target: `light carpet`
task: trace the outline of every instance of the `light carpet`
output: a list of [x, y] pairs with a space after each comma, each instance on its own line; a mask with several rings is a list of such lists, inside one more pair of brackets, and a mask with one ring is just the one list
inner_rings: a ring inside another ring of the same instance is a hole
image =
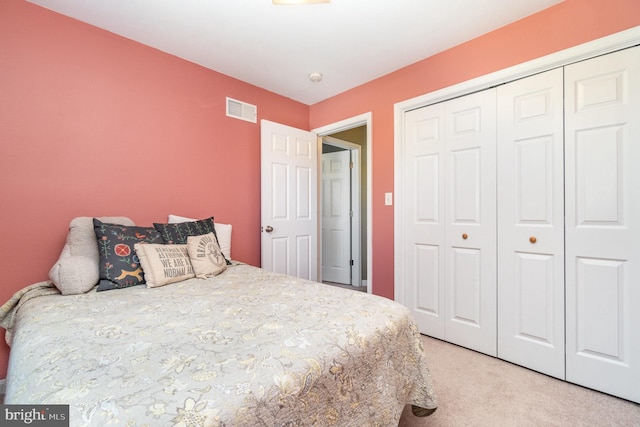
[[425, 418], [414, 417], [408, 405], [404, 411], [398, 427], [454, 427], [458, 426], [525, 427], [530, 426], [541, 427], [590, 426], [640, 427], [640, 405], [602, 393], [565, 382], [495, 358], [429, 337], [423, 336], [422, 340], [437, 394], [439, 406], [435, 413]]

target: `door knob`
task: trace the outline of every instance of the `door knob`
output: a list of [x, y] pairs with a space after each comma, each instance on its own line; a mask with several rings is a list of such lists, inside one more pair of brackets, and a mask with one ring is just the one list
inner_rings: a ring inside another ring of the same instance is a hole
[[465, 241], [468, 237], [468, 236], [465, 232], [463, 235], [462, 233], [462, 237]]
[[273, 227], [271, 226], [267, 226], [265, 229], [265, 230], [267, 233], [271, 233], [273, 231]]
[[535, 244], [537, 240], [536, 237], [532, 236], [529, 239], [530, 243], [534, 244], [534, 242]]

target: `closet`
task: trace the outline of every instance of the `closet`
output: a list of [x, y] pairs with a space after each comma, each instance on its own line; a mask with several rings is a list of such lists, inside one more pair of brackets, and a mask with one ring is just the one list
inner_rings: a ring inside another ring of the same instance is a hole
[[414, 312], [423, 333], [494, 355], [496, 348], [496, 268], [485, 268], [496, 263], [495, 149], [496, 145], [495, 89], [489, 89], [475, 94], [408, 112], [405, 118], [407, 160], [405, 164], [407, 177], [406, 208], [412, 215], [412, 221], [405, 221], [406, 244], [411, 248], [404, 265], [408, 282], [415, 284], [412, 291], [415, 308]]
[[422, 333], [509, 361], [555, 377], [640, 403], [640, 258], [640, 47], [634, 47], [571, 64], [473, 93], [403, 112], [401, 124], [401, 214], [398, 228], [401, 256], [396, 258], [396, 269], [401, 269], [403, 303], [411, 309]]
[[497, 331], [499, 357], [558, 378], [564, 378], [565, 331], [564, 320], [564, 236], [563, 86], [563, 69], [555, 69], [498, 87], [498, 114], [499, 122], [497, 164], [498, 189], [496, 202], [498, 207], [498, 312], [500, 323]]

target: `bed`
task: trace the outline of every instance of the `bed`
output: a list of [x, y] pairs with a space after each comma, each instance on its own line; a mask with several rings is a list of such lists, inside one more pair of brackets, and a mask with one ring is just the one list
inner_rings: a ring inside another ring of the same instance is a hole
[[11, 348], [5, 404], [69, 404], [70, 426], [124, 425], [129, 426], [298, 426], [310, 425], [396, 426], [406, 404], [412, 406], [414, 415], [425, 416], [436, 410], [437, 402], [418, 331], [409, 311], [403, 306], [385, 298], [299, 279], [233, 261], [219, 274], [205, 278], [194, 277], [157, 287], [134, 286], [98, 293], [94, 287], [87, 292], [63, 295], [50, 279], [22, 289], [0, 309]]

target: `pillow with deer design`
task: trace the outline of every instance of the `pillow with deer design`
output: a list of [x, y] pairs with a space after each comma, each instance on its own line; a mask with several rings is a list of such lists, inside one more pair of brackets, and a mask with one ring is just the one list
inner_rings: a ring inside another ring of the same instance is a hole
[[113, 290], [138, 285], [145, 284], [144, 273], [134, 248], [135, 244], [140, 242], [155, 243], [163, 243], [159, 232], [153, 227], [128, 226], [106, 223], [94, 218], [94, 230], [98, 244], [99, 262], [99, 281], [97, 291]]

